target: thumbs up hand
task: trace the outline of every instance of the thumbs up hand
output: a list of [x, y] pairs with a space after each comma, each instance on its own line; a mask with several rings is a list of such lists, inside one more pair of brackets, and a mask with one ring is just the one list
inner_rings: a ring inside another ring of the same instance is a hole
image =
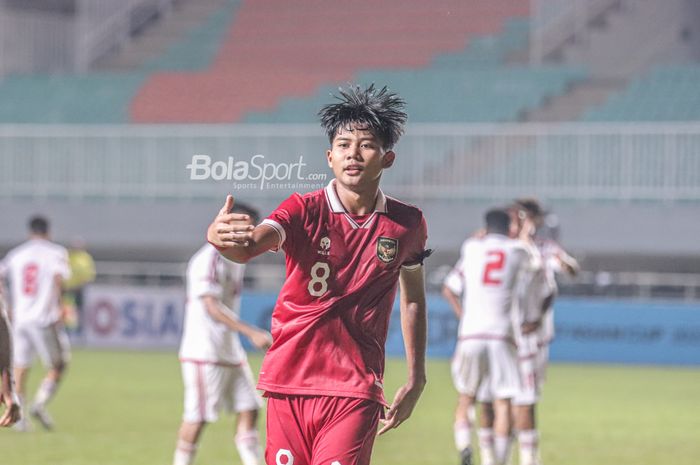
[[251, 242], [252, 236], [252, 232], [255, 227], [250, 216], [242, 213], [230, 213], [234, 205], [234, 196], [228, 195], [223, 206], [216, 217], [210, 225], [207, 232], [207, 239], [211, 244], [220, 249], [235, 247], [247, 247]]

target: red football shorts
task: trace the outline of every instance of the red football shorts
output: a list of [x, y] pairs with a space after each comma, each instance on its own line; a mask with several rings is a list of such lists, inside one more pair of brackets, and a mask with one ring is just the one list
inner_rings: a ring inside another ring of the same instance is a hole
[[379, 419], [383, 412], [383, 406], [376, 402], [364, 399], [326, 396], [304, 396], [267, 393], [267, 442], [265, 456], [267, 465], [369, 465]]

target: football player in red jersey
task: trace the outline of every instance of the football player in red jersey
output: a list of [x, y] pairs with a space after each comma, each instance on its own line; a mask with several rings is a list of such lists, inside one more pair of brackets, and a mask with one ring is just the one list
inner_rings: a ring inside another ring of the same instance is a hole
[[[368, 465], [378, 424], [383, 420], [379, 435], [402, 424], [411, 414], [425, 386], [426, 310], [422, 261], [430, 253], [424, 249], [428, 231], [421, 210], [384, 195], [379, 186], [382, 173], [396, 161], [392, 148], [403, 133], [406, 117], [404, 101], [396, 95], [370, 86], [364, 90], [356, 86], [340, 92], [337, 102], [323, 107], [318, 115], [331, 143], [325, 155], [335, 177], [323, 190], [289, 196], [265, 221], [256, 227], [245, 225], [246, 215], [228, 213], [234, 201], [231, 195], [208, 229], [208, 240], [226, 257], [241, 264], [267, 251], [283, 249], [286, 255], [286, 279], [272, 315], [273, 343], [263, 361], [258, 386], [268, 399], [266, 462], [275, 465]], [[391, 310], [400, 283], [401, 322], [408, 366], [408, 380], [397, 392], [387, 412], [383, 394], [384, 354]]]
[[4, 285], [0, 280], [0, 406], [5, 405], [5, 410], [0, 416], [0, 427], [11, 426], [20, 419], [21, 415], [20, 406], [18, 398], [14, 391], [14, 383], [12, 373], [12, 345], [11, 332], [9, 320], [5, 310], [4, 297]]

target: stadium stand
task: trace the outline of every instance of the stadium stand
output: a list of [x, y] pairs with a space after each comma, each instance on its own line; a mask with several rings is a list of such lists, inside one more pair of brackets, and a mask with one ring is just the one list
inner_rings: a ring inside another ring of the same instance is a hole
[[[390, 71], [368, 71], [359, 73], [354, 81], [362, 84], [375, 83], [390, 83], [392, 90], [411, 97], [408, 107], [411, 122], [468, 122], [491, 121], [516, 121], [524, 110], [538, 105], [550, 95], [563, 92], [570, 83], [585, 76], [582, 71], [566, 68], [548, 68], [498, 67], [473, 69], [428, 69], [417, 71], [394, 70]], [[277, 112], [251, 114], [245, 118], [245, 122], [268, 123], [315, 122], [316, 111], [334, 89], [327, 86], [309, 99], [290, 99], [281, 104]]]
[[602, 106], [590, 110], [583, 119], [587, 121], [696, 121], [700, 119], [700, 65], [669, 65], [656, 67], [650, 73], [635, 80], [622, 92], [614, 95]]
[[[0, 198], [6, 217], [22, 217], [30, 205], [39, 205], [61, 218], [64, 235], [85, 234], [105, 260], [182, 260], [192, 241], [201, 239], [201, 226], [210, 220], [210, 206], [230, 190], [231, 184], [210, 179], [192, 182], [186, 169], [194, 154], [211, 154], [214, 160], [243, 159], [262, 153], [270, 163], [304, 155], [305, 173], [328, 173], [322, 155], [326, 142], [318, 130], [316, 112], [338, 85], [350, 82], [386, 84], [407, 98], [411, 123], [562, 121], [698, 120], [698, 68], [665, 64], [644, 78], [627, 66], [625, 75], [596, 75], [604, 59], [593, 52], [590, 60], [581, 62], [567, 49], [600, 44], [608, 64], [618, 50], [643, 65], [652, 60], [620, 40], [622, 29], [637, 38], [660, 5], [644, 0], [648, 8], [613, 9], [601, 19], [578, 21], [590, 40], [564, 40], [557, 45], [561, 61], [546, 60], [544, 65], [525, 64], [534, 27], [528, 0], [357, 1], [349, 8], [338, 1], [301, 0], [292, 7], [280, 0], [187, 0], [198, 12], [178, 18], [179, 30], [168, 30], [168, 22], [181, 11], [157, 20], [163, 29], [158, 41], [136, 40], [119, 52], [123, 57], [79, 75], [10, 75], [0, 82], [0, 123], [11, 123], [0, 128]], [[664, 124], [631, 132], [620, 124], [602, 133], [598, 125], [575, 125], [571, 133], [557, 132], [555, 126], [429, 124], [413, 126], [397, 149], [402, 161], [385, 174], [386, 193], [420, 204], [429, 215], [431, 238], [438, 251], [429, 267], [451, 262], [464, 235], [473, 230], [485, 206], [525, 194], [541, 196], [559, 212], [567, 230], [567, 242], [586, 255], [586, 263], [605, 259], [605, 267], [632, 267], [623, 255], [653, 256], [646, 269], [659, 269], [655, 256], [669, 255], [667, 270], [679, 271], [678, 258], [695, 249], [699, 176], [697, 127]], [[234, 192], [269, 212], [294, 187]], [[578, 101], [568, 112], [551, 112], [547, 120], [527, 115], [561, 99]], [[238, 123], [315, 123], [311, 126], [196, 125], [172, 126], [148, 123]], [[667, 241], [657, 240], [669, 229], [656, 220], [661, 213], [679, 227]], [[0, 233], [0, 245], [9, 245], [22, 232], [9, 226]], [[617, 239], [598, 225], [625, 232], [625, 248], [621, 251]], [[123, 250], [135, 219], [143, 233]], [[14, 123], [60, 123], [50, 127], [18, 127]], [[90, 123], [134, 123], [145, 124], [97, 127]], [[686, 271], [697, 269], [697, 253], [687, 263]], [[162, 238], [162, 224], [173, 219], [169, 234]], [[603, 106], [582, 113], [623, 89]], [[111, 207], [108, 220], [102, 214], [106, 203]], [[667, 34], [663, 26], [654, 22], [654, 29]]]
[[0, 123], [123, 123], [128, 121], [128, 102], [147, 76], [142, 73], [121, 73], [114, 74], [58, 75], [10, 76], [0, 84]]
[[[504, 75], [490, 79], [495, 70], [451, 75], [448, 71], [495, 65], [515, 49], [526, 45], [528, 2], [523, 0], [491, 2], [443, 0], [428, 7], [422, 2], [383, 2], [380, 8], [369, 2], [357, 4], [353, 13], [371, 10], [373, 19], [352, 23], [346, 11], [324, 4], [323, 21], [310, 20], [309, 10], [318, 10], [318, 4], [310, 1], [295, 9], [281, 8], [276, 1], [242, 3], [231, 0], [185, 37], [159, 56], [128, 72], [52, 76], [12, 76], [0, 84], [0, 95], [9, 96], [0, 109], [0, 122], [44, 123], [195, 122], [237, 122], [250, 112], [274, 110], [282, 99], [328, 94], [317, 90], [321, 87], [356, 80], [402, 79], [401, 73], [409, 77], [397, 90], [419, 90], [444, 79], [464, 80], [464, 98], [456, 99], [452, 95], [440, 101], [416, 105], [418, 120], [435, 121], [429, 107], [446, 107], [455, 101], [471, 99], [476, 95], [485, 96], [486, 103], [475, 102], [477, 107], [496, 109], [477, 119], [461, 106], [446, 112], [446, 121], [512, 120], [532, 98], [535, 102], [545, 93], [556, 92], [567, 78], [568, 71], [543, 72], [540, 84], [537, 72], [529, 77], [524, 69], [504, 71]], [[533, 88], [524, 102], [514, 98], [514, 93]], [[410, 70], [423, 69], [418, 84], [410, 79]], [[483, 90], [477, 82], [484, 79], [493, 81], [490, 89]], [[346, 43], [349, 31], [353, 36], [352, 47]], [[123, 107], [123, 100], [130, 101], [127, 115]]]
[[210, 67], [214, 61], [215, 57], [238, 8], [240, 2], [236, 0], [227, 2], [208, 16], [203, 23], [189, 32], [182, 40], [178, 40], [159, 56], [150, 60], [143, 65], [142, 69], [148, 72], [167, 71], [194, 71]]
[[530, 20], [521, 18], [513, 18], [506, 21], [502, 30], [494, 34], [472, 38], [464, 50], [439, 55], [431, 62], [431, 67], [461, 67], [492, 65], [499, 65], [506, 61], [509, 55], [523, 49], [523, 45], [527, 43], [530, 29]]
[[[353, 80], [359, 71], [376, 68], [411, 69], [428, 67], [434, 58], [447, 52], [461, 51], [472, 38], [497, 33], [509, 18], [526, 16], [529, 2], [521, 1], [499, 2], [499, 8], [493, 8], [493, 3], [481, 0], [459, 1], [444, 0], [430, 5], [418, 1], [373, 3], [364, 1], [354, 5], [352, 18], [345, 10], [333, 8], [333, 4], [324, 3], [320, 13], [316, 3], [309, 2], [294, 9], [280, 8], [277, 1], [242, 4], [211, 67], [201, 72], [189, 73], [160, 73], [152, 75], [132, 104], [132, 119], [138, 122], [239, 122], [248, 111], [272, 111], [282, 98], [313, 95], [320, 86]], [[361, 21], [350, 20], [364, 11], [372, 13]], [[165, 94], [178, 96], [163, 103]], [[307, 14], [311, 10], [316, 11], [314, 16]]]

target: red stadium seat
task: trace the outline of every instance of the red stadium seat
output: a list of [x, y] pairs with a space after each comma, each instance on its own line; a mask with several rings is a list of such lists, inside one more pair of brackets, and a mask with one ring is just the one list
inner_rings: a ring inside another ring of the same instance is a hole
[[508, 18], [528, 16], [529, 0], [439, 0], [431, 2], [420, 0], [389, 0], [382, 2], [363, 0], [349, 3], [338, 0], [306, 0], [295, 2], [294, 7], [282, 0], [243, 1], [211, 68], [195, 72], [162, 72], [151, 75], [139, 90], [131, 105], [130, 114], [132, 121], [144, 123], [175, 122], [224, 123], [240, 121], [247, 112], [271, 110], [284, 98], [310, 95], [322, 85], [351, 81], [358, 71], [369, 69], [415, 69], [427, 67], [433, 58], [441, 53], [463, 50], [471, 38], [498, 32]]

